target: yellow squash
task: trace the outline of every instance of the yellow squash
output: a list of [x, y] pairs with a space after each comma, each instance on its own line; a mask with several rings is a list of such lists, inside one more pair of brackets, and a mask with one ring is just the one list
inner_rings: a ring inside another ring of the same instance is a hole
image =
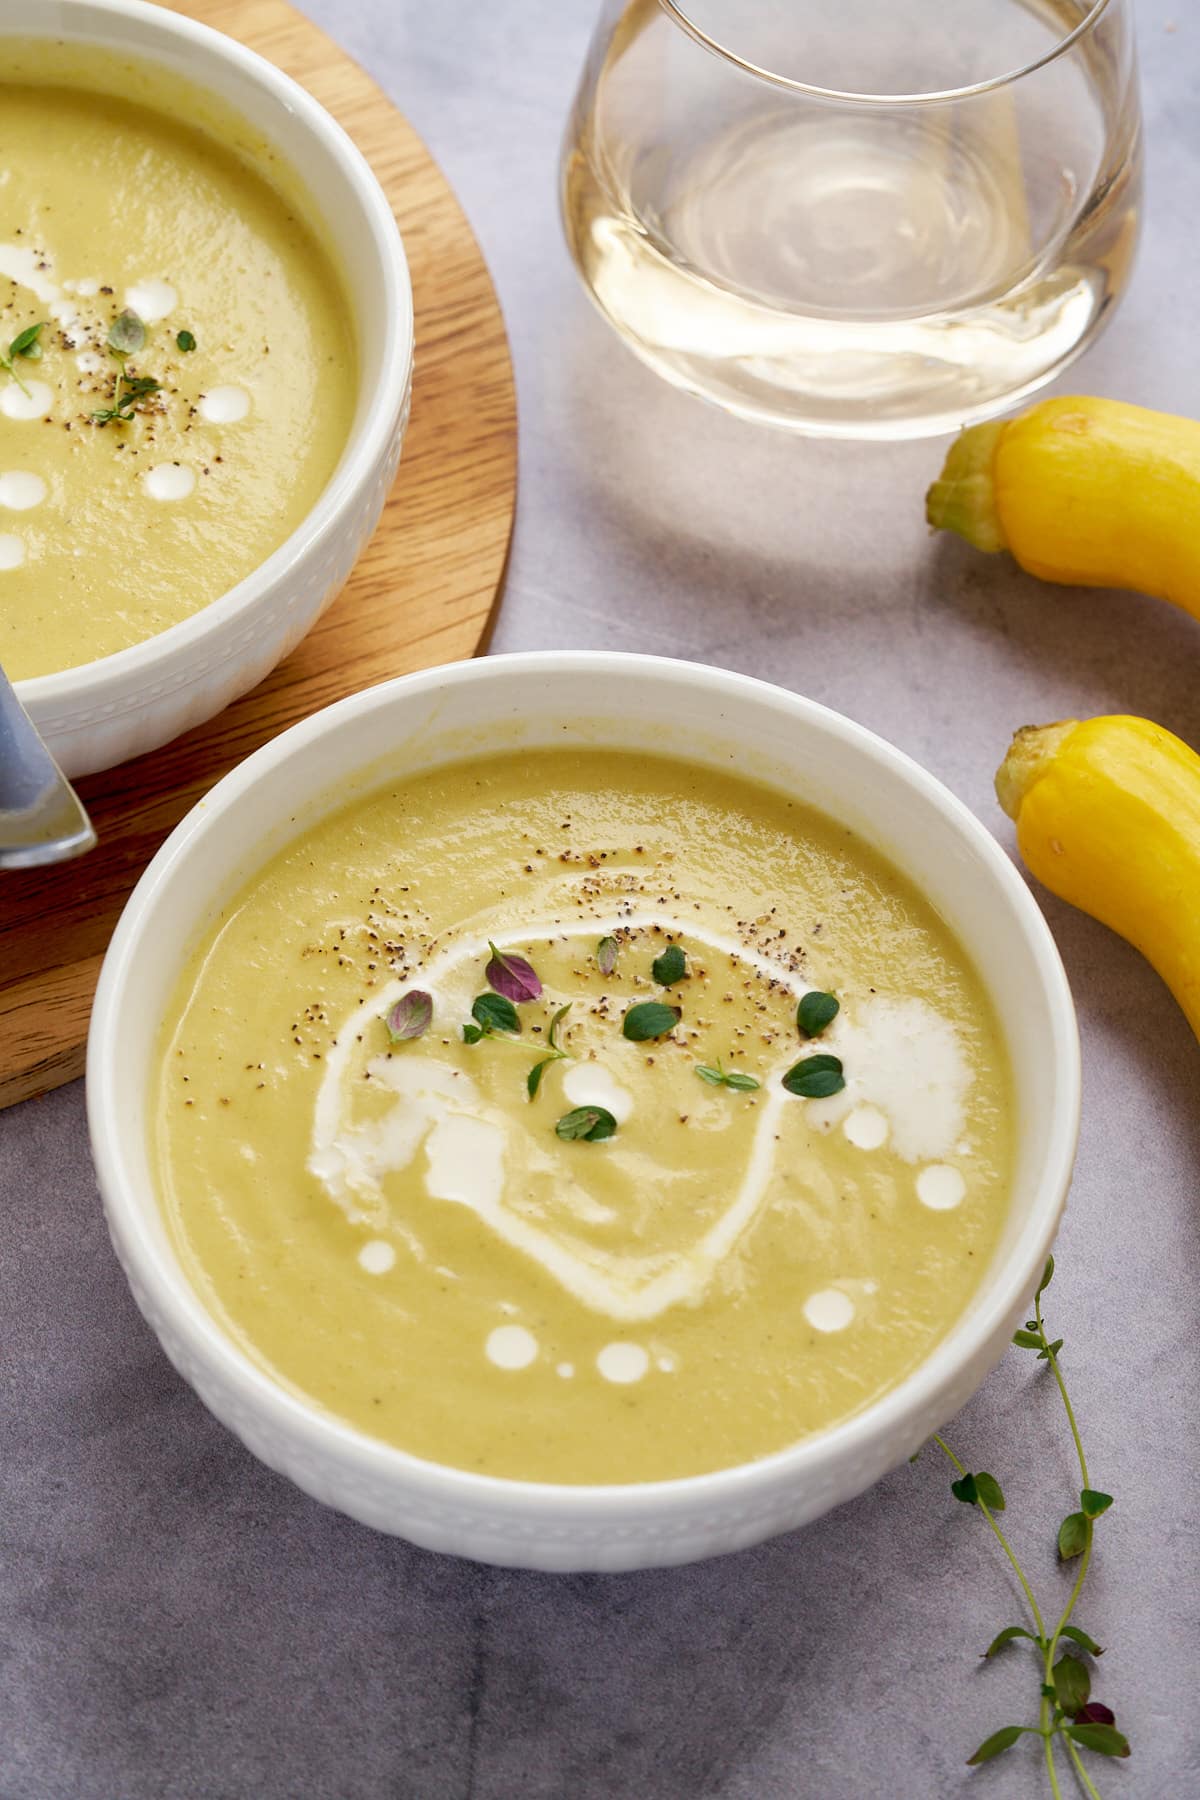
[[960, 435], [926, 498], [927, 518], [933, 527], [954, 530], [983, 551], [1010, 550], [1022, 568], [1039, 577], [1062, 584], [1135, 589], [1167, 600], [1200, 618], [1200, 423], [1105, 399], [1065, 396], [1042, 402], [1012, 420], [972, 427]]
[[1019, 730], [996, 777], [996, 791], [1004, 810], [1016, 821], [1019, 850], [1032, 873], [1052, 891], [1118, 931], [1144, 954], [1174, 992], [1194, 1031], [1200, 1038], [1200, 756], [1164, 728], [1135, 716], [1109, 716]]

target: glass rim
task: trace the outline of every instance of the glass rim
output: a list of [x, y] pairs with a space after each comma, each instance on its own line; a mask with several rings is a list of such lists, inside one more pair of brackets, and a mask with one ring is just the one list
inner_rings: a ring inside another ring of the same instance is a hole
[[1092, 29], [1115, 0], [1096, 0], [1074, 28], [1037, 58], [1017, 68], [966, 86], [914, 93], [884, 94], [827, 88], [778, 73], [747, 60], [708, 33], [691, 19], [680, 0], [657, 0], [660, 7], [698, 46], [744, 73], [783, 90], [823, 101], [879, 108], [933, 105], [967, 99], [997, 91], [1038, 71], [1071, 50]]

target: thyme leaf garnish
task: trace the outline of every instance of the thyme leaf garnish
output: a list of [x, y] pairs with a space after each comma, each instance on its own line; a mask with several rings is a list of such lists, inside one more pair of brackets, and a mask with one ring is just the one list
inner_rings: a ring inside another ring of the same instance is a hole
[[46, 325], [46, 321], [39, 321], [25, 328], [10, 341], [6, 352], [0, 352], [0, 365], [12, 378], [28, 398], [29, 390], [15, 364], [17, 357], [32, 361], [40, 360], [43, 353], [40, 336]]
[[812, 1038], [821, 1034], [829, 1025], [840, 1010], [840, 1003], [833, 994], [817, 990], [811, 990], [803, 995], [797, 1007], [797, 1026], [802, 1036]]
[[725, 1070], [719, 1060], [713, 1065], [697, 1065], [695, 1071], [698, 1077], [710, 1085], [729, 1088], [735, 1091], [750, 1091], [759, 1089], [761, 1084], [755, 1077], [747, 1073]]
[[782, 1084], [789, 1093], [803, 1098], [816, 1099], [829, 1097], [841, 1091], [846, 1085], [841, 1060], [831, 1054], [821, 1053], [800, 1060], [782, 1077]]
[[671, 944], [652, 962], [652, 973], [655, 981], [664, 986], [672, 986], [687, 976], [687, 961], [685, 953], [679, 944]]
[[617, 1122], [613, 1114], [604, 1107], [596, 1105], [588, 1105], [576, 1108], [559, 1118], [555, 1126], [556, 1135], [567, 1142], [573, 1140], [595, 1142], [612, 1137], [617, 1129]]
[[630, 1007], [623, 1017], [622, 1031], [625, 1038], [634, 1042], [645, 1042], [663, 1037], [673, 1031], [681, 1016], [681, 1008], [649, 1000]]

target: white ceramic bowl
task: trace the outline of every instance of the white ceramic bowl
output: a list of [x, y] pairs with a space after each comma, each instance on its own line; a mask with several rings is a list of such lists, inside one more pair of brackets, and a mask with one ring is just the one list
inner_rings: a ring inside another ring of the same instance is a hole
[[302, 88], [263, 59], [220, 33], [143, 0], [23, 0], [0, 0], [0, 51], [4, 36], [60, 39], [137, 57], [211, 94], [250, 123], [298, 174], [341, 267], [348, 303], [353, 307], [360, 351], [360, 385], [349, 441], [328, 486], [302, 524], [258, 569], [209, 607], [142, 643], [80, 667], [16, 683], [18, 695], [67, 774], [79, 776], [147, 751], [209, 718], [259, 681], [298, 643], [342, 586], [379, 517], [398, 463], [412, 385], [413, 309], [406, 259], [390, 207], [366, 162], [342, 129]]
[[[93, 1016], [87, 1072], [91, 1143], [112, 1237], [138, 1303], [170, 1357], [211, 1409], [260, 1457], [328, 1505], [422, 1545], [499, 1563], [563, 1570], [616, 1569], [684, 1561], [749, 1545], [806, 1521], [859, 1492], [903, 1460], [964, 1403], [1001, 1356], [1038, 1280], [1061, 1213], [1073, 1161], [1079, 1109], [1079, 1047], [1070, 992], [1050, 934], [1025, 884], [988, 833], [949, 792], [908, 758], [845, 718], [784, 691], [727, 672], [642, 656], [547, 653], [493, 658], [407, 677], [352, 697], [286, 732], [219, 783], [167, 840], [129, 900], [104, 964]], [[1014, 1196], [999, 1248], [966, 1315], [913, 1375], [853, 1420], [754, 1463], [685, 1480], [609, 1487], [569, 1487], [498, 1480], [428, 1463], [358, 1433], [278, 1387], [221, 1332], [183, 1275], [161, 1218], [148, 1159], [147, 1110], [158, 1026], [190, 945], [249, 874], [307, 824], [354, 793], [488, 746], [603, 744], [672, 754], [765, 779], [831, 814], [878, 847], [924, 891], [966, 945], [993, 999], [1012, 1059], [1017, 1121]]]

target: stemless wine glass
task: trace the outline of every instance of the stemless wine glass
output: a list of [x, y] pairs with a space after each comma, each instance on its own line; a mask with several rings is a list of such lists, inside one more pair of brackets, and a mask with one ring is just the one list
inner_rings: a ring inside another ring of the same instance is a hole
[[817, 434], [895, 439], [944, 432], [1001, 410], [1054, 377], [1108, 318], [1128, 279], [1139, 226], [1141, 138], [1131, 0], [604, 0], [565, 143], [562, 196], [567, 241], [591, 297], [634, 351], [670, 381], [746, 417]]

